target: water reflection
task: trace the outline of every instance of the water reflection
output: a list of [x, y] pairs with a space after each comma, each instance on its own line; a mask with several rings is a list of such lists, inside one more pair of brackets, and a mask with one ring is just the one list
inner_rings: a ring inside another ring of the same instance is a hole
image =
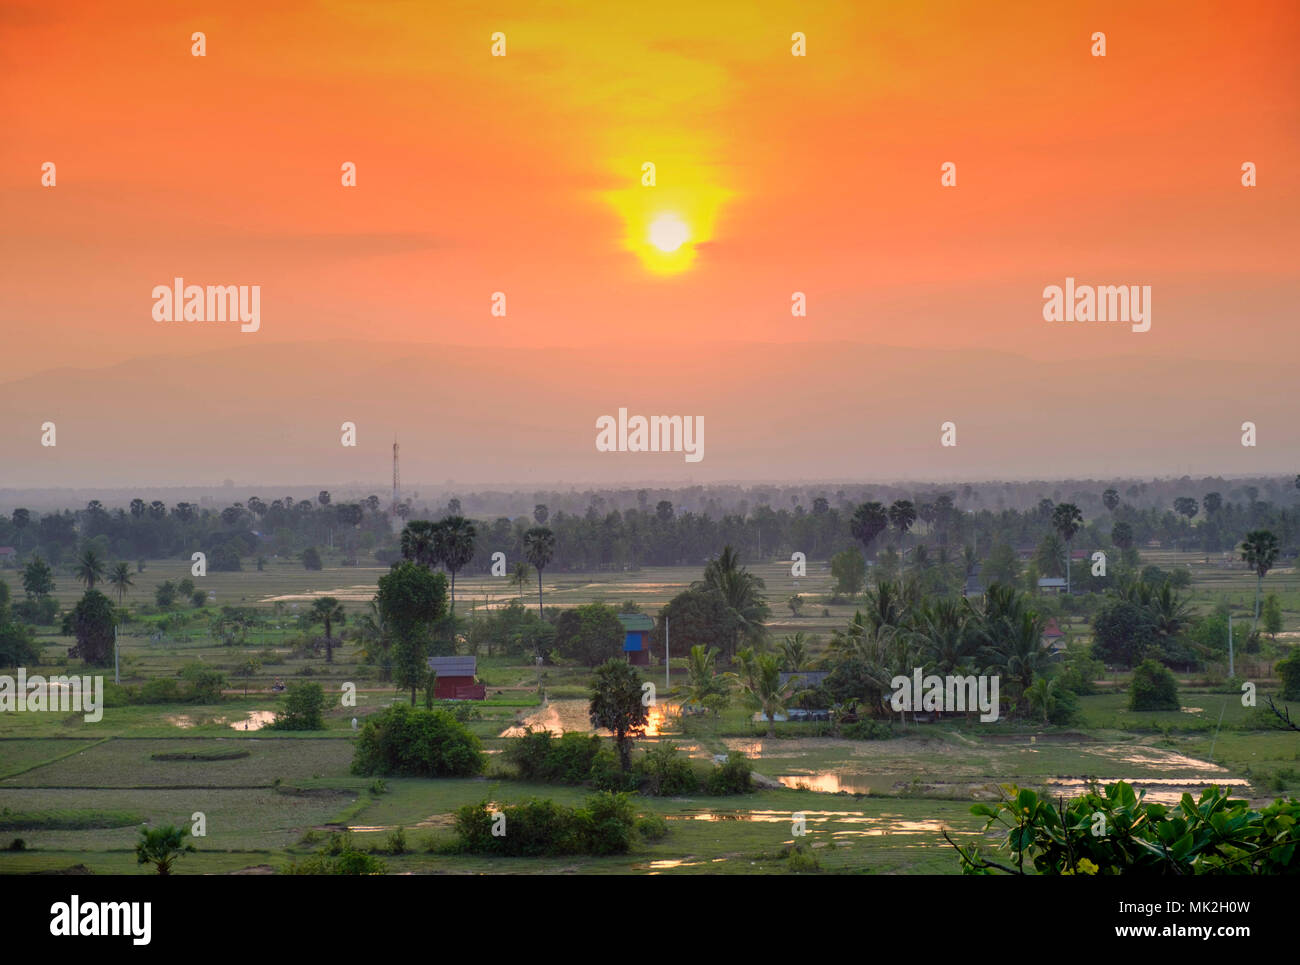
[[[597, 733], [603, 736], [610, 736], [610, 732], [603, 730], [593, 730], [589, 715], [589, 701], [585, 699], [562, 699], [547, 702], [528, 715], [517, 717], [516, 723], [501, 732], [500, 737], [521, 737], [529, 727], [534, 731], [545, 730], [557, 735], [570, 732]], [[658, 737], [668, 728], [671, 718], [679, 712], [678, 705], [665, 702], [660, 702], [647, 709], [648, 720], [642, 736]]]

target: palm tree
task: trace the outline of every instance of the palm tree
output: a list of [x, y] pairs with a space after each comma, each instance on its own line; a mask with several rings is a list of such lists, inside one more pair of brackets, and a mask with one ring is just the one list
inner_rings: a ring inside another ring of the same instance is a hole
[[1120, 503], [1120, 496], [1117, 490], [1113, 488], [1107, 488], [1102, 495], [1102, 501], [1108, 511], [1114, 512]]
[[323, 623], [325, 631], [326, 647], [327, 652], [326, 663], [332, 663], [333, 640], [331, 635], [333, 623], [343, 624], [346, 619], [344, 607], [336, 598], [328, 596], [315, 599], [308, 613], [308, 617], [311, 623]]
[[693, 706], [705, 710], [711, 710], [715, 716], [727, 700], [727, 690], [723, 679], [717, 675], [716, 668], [718, 649], [710, 647], [706, 649], [703, 645], [695, 645], [690, 650], [687, 660], [687, 681], [680, 691], [685, 706]]
[[942, 676], [952, 674], [973, 655], [977, 645], [974, 636], [968, 629], [966, 623], [969, 609], [962, 606], [958, 599], [950, 598], [938, 598], [933, 604], [922, 607], [917, 615], [916, 638], [927, 658], [927, 662], [934, 666], [936, 673]]
[[87, 549], [77, 563], [76, 570], [77, 578], [86, 585], [87, 590], [93, 589], [96, 583], [104, 581], [105, 573], [105, 565], [93, 549]]
[[786, 637], [781, 641], [781, 669], [788, 672], [792, 672], [805, 669], [808, 662], [807, 636], [802, 630]]
[[134, 585], [128, 564], [124, 562], [120, 562], [115, 565], [106, 581], [115, 588], [119, 597], [119, 607], [122, 603], [124, 594], [128, 588]]
[[1255, 600], [1253, 632], [1257, 629], [1260, 612], [1260, 596], [1262, 588], [1262, 579], [1275, 564], [1279, 551], [1278, 538], [1268, 530], [1260, 529], [1248, 532], [1241, 545], [1242, 559], [1254, 569], [1257, 575], [1257, 587]]
[[881, 503], [872, 501], [862, 504], [855, 511], [850, 524], [850, 531], [853, 538], [862, 544], [865, 562], [870, 545], [888, 526], [888, 513]]
[[743, 639], [752, 646], [761, 645], [766, 633], [765, 622], [771, 611], [763, 596], [765, 582], [740, 564], [738, 554], [727, 544], [719, 556], [706, 565], [703, 580], [693, 584], [693, 588], [712, 590], [720, 594], [733, 619], [735, 627], [727, 652], [729, 657], [736, 652], [739, 641]]
[[1040, 677], [1025, 691], [1025, 696], [1031, 709], [1042, 712], [1044, 725], [1048, 723], [1051, 712], [1056, 708], [1058, 701], [1056, 694], [1058, 681], [1054, 678]]
[[740, 674], [728, 674], [730, 678], [738, 680], [746, 703], [763, 714], [768, 724], [767, 737], [775, 738], [775, 716], [784, 711], [794, 679], [789, 678], [783, 686], [780, 679], [780, 664], [774, 654], [756, 654], [747, 647], [737, 654], [742, 670]]
[[539, 591], [539, 617], [543, 617], [542, 598], [542, 573], [553, 557], [555, 548], [555, 537], [553, 532], [545, 527], [538, 526], [529, 529], [524, 536], [524, 553], [529, 563], [537, 570]]
[[400, 547], [403, 557], [431, 569], [438, 563], [437, 548], [435, 534], [435, 524], [426, 520], [413, 520], [405, 525], [400, 536]]
[[1083, 518], [1080, 510], [1073, 503], [1061, 503], [1054, 508], [1052, 514], [1052, 525], [1066, 543], [1067, 594], [1071, 591], [1070, 572], [1071, 541], [1073, 537], [1083, 525]]
[[164, 825], [151, 829], [143, 825], [140, 830], [140, 838], [136, 846], [137, 864], [154, 864], [159, 875], [170, 875], [172, 866], [176, 860], [184, 854], [196, 852], [196, 848], [184, 840], [189, 831], [181, 827]]
[[456, 573], [473, 559], [475, 549], [476, 529], [472, 522], [461, 516], [449, 516], [440, 522], [435, 532], [435, 550], [439, 559], [446, 567], [451, 577], [450, 589], [451, 611], [454, 615]]

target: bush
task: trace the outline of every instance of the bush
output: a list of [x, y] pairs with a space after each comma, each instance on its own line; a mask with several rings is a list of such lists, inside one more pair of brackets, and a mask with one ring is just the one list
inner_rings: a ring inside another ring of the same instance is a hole
[[1282, 682], [1281, 698], [1285, 700], [1300, 700], [1300, 649], [1296, 649], [1288, 658], [1278, 661], [1275, 665], [1275, 669]]
[[34, 666], [38, 664], [40, 652], [35, 642], [35, 634], [32, 628], [16, 622], [3, 622], [3, 614], [0, 612], [0, 667]]
[[819, 858], [809, 845], [801, 842], [786, 846], [785, 853], [788, 871], [792, 873], [802, 873], [815, 872], [821, 869]]
[[723, 764], [715, 766], [706, 783], [706, 790], [710, 795], [723, 796], [751, 792], [753, 788], [751, 775], [752, 771], [751, 761], [742, 753], [734, 750], [728, 754], [727, 761]]
[[366, 719], [357, 742], [352, 769], [358, 775], [433, 777], [460, 777], [477, 775], [485, 769], [486, 761], [479, 739], [445, 711], [413, 709], [404, 704], [396, 704]]
[[[486, 801], [457, 809], [454, 828], [462, 851], [497, 856], [528, 857], [573, 854], [605, 855], [626, 852], [630, 847], [636, 827], [635, 811], [628, 796], [617, 793], [599, 793], [590, 797], [584, 807], [575, 809], [559, 805], [550, 800], [532, 799], [516, 805], [507, 805], [498, 812], [489, 811]], [[494, 829], [503, 833], [493, 834]]]
[[534, 731], [529, 728], [524, 735], [511, 742], [504, 754], [505, 760], [517, 768], [520, 780], [577, 785], [590, 779], [593, 762], [600, 749], [600, 738], [572, 731], [557, 738], [548, 731]]
[[868, 719], [857, 721], [846, 726], [841, 731], [846, 738], [861, 740], [881, 740], [890, 739], [896, 736], [894, 730], [888, 723]]
[[303, 552], [302, 557], [304, 567], [309, 570], [314, 570], [318, 571], [323, 569], [323, 564], [318, 550], [314, 547], [309, 547]]
[[288, 687], [286, 695], [286, 704], [284, 710], [278, 712], [276, 718], [269, 726], [275, 730], [296, 731], [324, 730], [325, 726], [323, 718], [323, 709], [325, 702], [325, 694], [320, 684], [295, 682]]
[[228, 684], [226, 674], [199, 663], [185, 665], [181, 672], [181, 678], [190, 685], [185, 697], [190, 701], [196, 703], [217, 703], [223, 699], [222, 691]]
[[369, 875], [386, 873], [387, 867], [383, 861], [363, 852], [348, 850], [340, 853], [333, 861], [316, 855], [299, 863], [292, 863], [281, 870], [282, 874], [301, 875]]
[[1129, 709], [1136, 711], [1177, 711], [1180, 705], [1176, 681], [1172, 673], [1156, 661], [1149, 659], [1135, 667], [1129, 691]]
[[404, 829], [398, 826], [388, 837], [385, 848], [386, 853], [393, 855], [401, 855], [407, 853], [407, 841]]
[[666, 820], [661, 815], [650, 813], [638, 819], [636, 826], [638, 834], [646, 841], [655, 842], [663, 839], [668, 834], [668, 826]]
[[699, 791], [699, 782], [689, 758], [680, 753], [673, 742], [665, 741], [650, 750], [637, 762], [635, 770], [643, 779], [641, 790], [645, 793], [658, 796], [672, 796]]
[[628, 792], [637, 790], [637, 782], [634, 775], [623, 771], [617, 754], [609, 746], [602, 746], [593, 759], [589, 777], [593, 785], [599, 790], [617, 792]]
[[176, 680], [168, 678], [160, 678], [147, 681], [141, 688], [138, 697], [138, 703], [145, 704], [176, 703], [183, 699], [180, 686]]

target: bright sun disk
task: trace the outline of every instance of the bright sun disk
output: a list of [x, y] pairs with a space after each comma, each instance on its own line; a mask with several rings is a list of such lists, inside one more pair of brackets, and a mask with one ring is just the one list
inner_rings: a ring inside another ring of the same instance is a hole
[[690, 234], [688, 226], [675, 214], [664, 214], [655, 219], [649, 227], [649, 240], [651, 245], [660, 251], [666, 253], [672, 253], [688, 240]]

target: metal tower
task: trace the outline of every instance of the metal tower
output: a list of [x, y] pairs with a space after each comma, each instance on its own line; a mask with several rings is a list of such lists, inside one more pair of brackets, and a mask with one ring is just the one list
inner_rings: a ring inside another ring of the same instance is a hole
[[400, 501], [399, 447], [399, 446], [395, 436], [393, 447], [392, 497], [392, 507], [395, 511]]

